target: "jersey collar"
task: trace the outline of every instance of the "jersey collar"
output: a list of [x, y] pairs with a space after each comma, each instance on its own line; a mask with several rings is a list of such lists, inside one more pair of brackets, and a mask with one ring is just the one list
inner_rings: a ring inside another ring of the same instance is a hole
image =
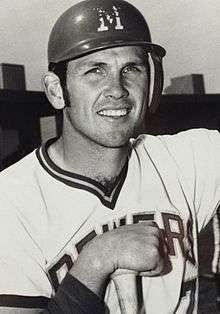
[[55, 138], [49, 140], [39, 148], [36, 151], [36, 155], [41, 165], [47, 173], [49, 173], [52, 177], [61, 182], [65, 184], [74, 188], [84, 190], [93, 194], [98, 197], [102, 204], [110, 209], [114, 209], [116, 203], [124, 182], [127, 175], [128, 165], [128, 158], [124, 166], [116, 180], [110, 191], [104, 186], [98, 182], [88, 177], [74, 173], [64, 170], [56, 165], [50, 158], [48, 154], [48, 147], [57, 139]]

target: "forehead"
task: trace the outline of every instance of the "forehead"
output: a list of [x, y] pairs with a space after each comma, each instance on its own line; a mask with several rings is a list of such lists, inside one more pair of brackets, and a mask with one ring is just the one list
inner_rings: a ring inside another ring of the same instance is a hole
[[121, 63], [122, 65], [130, 62], [135, 63], [135, 62], [140, 63], [146, 62], [147, 58], [147, 53], [142, 46], [124, 46], [122, 47], [116, 47], [98, 51], [77, 59], [69, 62], [70, 67], [79, 67], [89, 65], [93, 63], [104, 63], [108, 65], [114, 64], [116, 60], [118, 62], [116, 63]]

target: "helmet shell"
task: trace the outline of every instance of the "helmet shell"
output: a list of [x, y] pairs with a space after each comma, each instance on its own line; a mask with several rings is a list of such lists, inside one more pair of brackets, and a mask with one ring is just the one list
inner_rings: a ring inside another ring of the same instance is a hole
[[160, 46], [152, 43], [149, 29], [144, 17], [133, 5], [123, 0], [85, 0], [73, 6], [62, 14], [55, 24], [50, 35], [48, 47], [48, 63], [55, 63], [74, 59], [89, 53], [104, 49], [120, 46], [140, 45], [146, 47], [146, 51], [153, 52], [162, 58], [165, 54], [165, 50]]

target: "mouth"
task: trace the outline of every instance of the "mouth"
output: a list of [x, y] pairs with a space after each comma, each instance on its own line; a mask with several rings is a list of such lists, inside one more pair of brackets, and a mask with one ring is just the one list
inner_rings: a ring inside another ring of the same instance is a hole
[[123, 108], [121, 109], [104, 109], [97, 112], [98, 115], [105, 117], [114, 118], [118, 118], [127, 116], [130, 112], [131, 111], [127, 108]]

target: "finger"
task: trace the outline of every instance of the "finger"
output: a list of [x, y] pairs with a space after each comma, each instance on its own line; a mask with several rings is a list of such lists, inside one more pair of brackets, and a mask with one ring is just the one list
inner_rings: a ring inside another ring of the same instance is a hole
[[126, 269], [119, 268], [115, 270], [111, 275], [111, 279], [113, 279], [117, 276], [118, 278], [118, 276], [127, 275], [136, 275], [134, 276], [138, 275], [138, 272], [133, 270], [127, 269]]
[[140, 272], [139, 275], [145, 277], [145, 276], [147, 277], [151, 277], [161, 275], [163, 274], [164, 266], [164, 262], [162, 261], [160, 262], [159, 262], [157, 266], [153, 269], [150, 269], [146, 271]]
[[141, 272], [140, 271], [139, 276], [144, 277], [153, 277], [158, 276], [162, 274], [160, 271], [154, 270], [148, 270], [150, 271]]

